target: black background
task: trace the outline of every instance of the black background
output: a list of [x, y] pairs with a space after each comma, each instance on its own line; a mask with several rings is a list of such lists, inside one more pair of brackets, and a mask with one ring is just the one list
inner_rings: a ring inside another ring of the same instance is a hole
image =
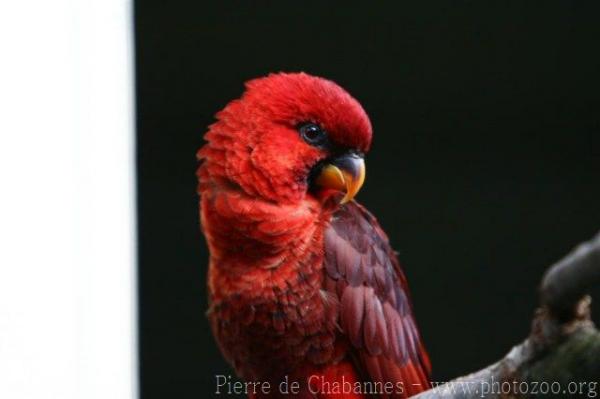
[[304, 71], [336, 80], [359, 100], [370, 115], [374, 128], [374, 145], [367, 159], [367, 182], [357, 198], [377, 216], [400, 255], [410, 282], [420, 328], [432, 357], [435, 380], [445, 380], [492, 363], [527, 335], [536, 302], [536, 287], [544, 269], [600, 229], [600, 46], [599, 1], [538, 2], [414, 1], [409, 4], [328, 2], [164, 2], [139, 0], [135, 6], [137, 66], [141, 390], [143, 399], [209, 397], [214, 390], [214, 375], [231, 373], [214, 344], [205, 316], [207, 251], [199, 230], [195, 174], [195, 154], [213, 114], [241, 93], [243, 81], [275, 71]]

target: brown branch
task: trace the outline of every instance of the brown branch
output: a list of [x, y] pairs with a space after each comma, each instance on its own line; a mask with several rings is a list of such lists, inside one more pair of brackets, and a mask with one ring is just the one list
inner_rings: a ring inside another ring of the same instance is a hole
[[[515, 347], [500, 361], [479, 371], [417, 395], [415, 398], [439, 398], [466, 399], [470, 398], [527, 397], [542, 396], [549, 393], [539, 390], [548, 388], [561, 397], [576, 396], [572, 391], [565, 393], [566, 388], [576, 390], [580, 397], [585, 397], [594, 394], [599, 395], [597, 386], [600, 373], [600, 334], [593, 325], [590, 316], [591, 298], [587, 295], [590, 288], [600, 283], [600, 232], [590, 241], [580, 245], [560, 261], [551, 266], [545, 274], [540, 285], [540, 299], [541, 307], [535, 312], [530, 335], [525, 341]], [[531, 394], [534, 388], [539, 394]]]
[[571, 320], [575, 315], [573, 314], [574, 306], [578, 301], [592, 286], [600, 281], [600, 232], [591, 241], [581, 244], [567, 256], [555, 264], [547, 271], [542, 280], [540, 289], [541, 305], [546, 307], [560, 320]]

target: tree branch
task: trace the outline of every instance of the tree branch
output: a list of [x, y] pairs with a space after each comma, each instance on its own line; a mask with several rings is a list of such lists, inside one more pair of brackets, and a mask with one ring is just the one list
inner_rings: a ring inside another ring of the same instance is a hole
[[547, 271], [542, 280], [540, 289], [541, 305], [547, 307], [559, 320], [568, 320], [574, 317], [572, 311], [576, 303], [592, 286], [600, 281], [600, 232], [591, 241], [581, 244], [567, 256], [555, 264]]
[[[600, 335], [591, 320], [590, 311], [591, 298], [587, 295], [591, 287], [600, 283], [600, 232], [591, 241], [582, 244], [561, 260], [550, 267], [543, 277], [540, 287], [540, 308], [536, 310], [532, 324], [530, 335], [525, 341], [515, 347], [500, 361], [486, 368], [415, 396], [415, 398], [450, 398], [454, 399], [514, 397], [531, 397], [551, 393], [569, 397], [598, 395], [597, 386], [600, 374]], [[539, 391], [548, 387], [550, 392]]]

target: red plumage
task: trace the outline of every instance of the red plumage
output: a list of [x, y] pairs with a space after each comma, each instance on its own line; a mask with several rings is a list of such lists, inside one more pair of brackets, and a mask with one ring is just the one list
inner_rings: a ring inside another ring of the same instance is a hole
[[[300, 73], [272, 75], [249, 82], [243, 96], [227, 105], [205, 136], [207, 143], [198, 153], [202, 163], [198, 171], [202, 226], [210, 249], [208, 281], [210, 300], [208, 315], [214, 335], [223, 354], [243, 379], [251, 381], [270, 381], [275, 388], [285, 376], [302, 384], [301, 398], [361, 397], [365, 389], [394, 385], [388, 396], [405, 397], [427, 389], [430, 365], [413, 317], [406, 279], [386, 236], [373, 216], [355, 201], [340, 206], [338, 192], [314, 186], [314, 174], [321, 171], [324, 163], [343, 152], [361, 154], [368, 151], [371, 141], [371, 124], [360, 104], [333, 82]], [[312, 145], [301, 137], [297, 127], [306, 123], [318, 125], [326, 136], [326, 144]]]

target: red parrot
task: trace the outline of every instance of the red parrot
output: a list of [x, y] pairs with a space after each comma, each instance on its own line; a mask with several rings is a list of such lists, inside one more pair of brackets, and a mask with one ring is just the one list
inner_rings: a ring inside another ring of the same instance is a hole
[[[206, 144], [197, 152], [200, 163], [198, 171], [201, 223], [210, 252], [208, 276], [209, 304], [208, 316], [214, 336], [225, 358], [245, 381], [270, 382], [270, 392], [250, 392], [249, 397], [288, 397], [292, 393], [304, 398], [406, 397], [429, 388], [430, 363], [414, 319], [406, 278], [382, 228], [367, 210], [352, 199], [361, 187], [365, 177], [364, 156], [371, 146], [372, 128], [368, 116], [358, 102], [334, 82], [302, 73], [279, 73], [247, 82], [245, 92], [219, 112], [205, 136]], [[298, 383], [286, 396], [280, 390], [280, 382]]]

